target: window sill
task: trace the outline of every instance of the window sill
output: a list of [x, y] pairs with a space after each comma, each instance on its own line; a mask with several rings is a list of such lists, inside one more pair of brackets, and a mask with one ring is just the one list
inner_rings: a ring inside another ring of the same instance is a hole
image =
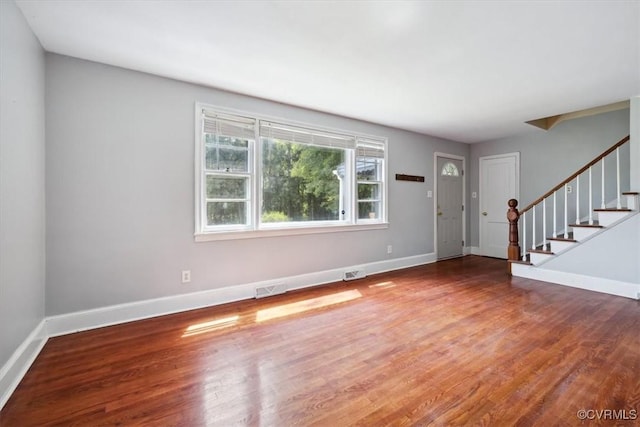
[[275, 229], [230, 231], [218, 232], [194, 233], [195, 242], [219, 241], [228, 240], [250, 239], [268, 237], [274, 237], [331, 233], [388, 229], [390, 223], [367, 223], [369, 224], [345, 225], [333, 226]]

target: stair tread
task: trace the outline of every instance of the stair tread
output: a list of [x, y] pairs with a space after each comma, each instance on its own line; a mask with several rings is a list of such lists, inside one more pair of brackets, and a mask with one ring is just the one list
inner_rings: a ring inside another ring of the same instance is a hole
[[554, 255], [554, 252], [550, 251], [551, 250], [537, 249], [531, 249], [527, 251], [530, 253], [536, 253], [543, 254]]
[[557, 241], [572, 242], [576, 242], [578, 241], [572, 238], [556, 237], [548, 237], [547, 240]]
[[604, 228], [604, 226], [602, 226], [594, 222], [594, 224], [583, 223], [577, 224], [572, 224], [568, 225], [571, 227], [577, 227], [596, 228]]
[[556, 237], [552, 238], [553, 239], [568, 239], [570, 240], [574, 238], [574, 233], [572, 232], [568, 232], [570, 233], [557, 234]]
[[598, 209], [594, 209], [595, 212], [630, 212], [633, 210], [626, 208], [619, 208], [621, 209], [613, 208], [606, 208], [602, 209], [600, 208]]
[[509, 263], [517, 264], [528, 265], [534, 265], [531, 262], [522, 260], [508, 260]]

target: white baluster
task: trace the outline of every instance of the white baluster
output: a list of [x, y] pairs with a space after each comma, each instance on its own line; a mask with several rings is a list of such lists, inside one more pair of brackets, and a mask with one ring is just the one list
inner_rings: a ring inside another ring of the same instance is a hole
[[522, 215], [523, 220], [522, 237], [523, 242], [522, 245], [522, 261], [526, 260], [526, 254], [527, 250], [526, 241], [526, 234], [527, 230], [526, 225], [526, 213], [525, 211]]
[[564, 237], [568, 239], [568, 232], [569, 234], [568, 225], [568, 184], [565, 184], [564, 187]]
[[621, 201], [621, 197], [620, 176], [620, 163], [619, 148], [620, 147], [616, 148], [616, 167], [617, 189], [617, 209], [621, 209], [622, 208]]
[[593, 205], [592, 180], [592, 167], [589, 167], [589, 197], [589, 224], [592, 225], [593, 223]]
[[578, 175], [576, 179], [576, 224], [580, 224], [580, 176]]
[[547, 198], [543, 199], [542, 209], [543, 213], [543, 250], [546, 250], [547, 246], [547, 242], [546, 238], [547, 234], [546, 229], [546, 199]]
[[532, 250], [535, 250], [536, 249], [535, 242], [535, 237], [536, 231], [535, 233], [536, 223], [536, 207], [535, 204], [532, 208], [532, 247], [531, 245]]
[[557, 216], [556, 197], [557, 191], [554, 191], [553, 196], [553, 237], [556, 238], [557, 236]]
[[602, 194], [601, 201], [601, 209], [605, 209], [606, 208], [605, 195], [605, 159], [603, 156], [602, 161], [602, 166], [601, 170], [602, 174], [601, 181], [601, 196]]

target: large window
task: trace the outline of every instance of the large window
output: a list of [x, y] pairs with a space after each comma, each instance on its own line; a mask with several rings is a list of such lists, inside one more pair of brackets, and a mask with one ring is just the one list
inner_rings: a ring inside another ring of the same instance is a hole
[[385, 139], [333, 131], [244, 115], [221, 112], [198, 104], [197, 177], [196, 235], [243, 235], [278, 230], [303, 230], [308, 229], [330, 231], [332, 227], [343, 227], [384, 224], [386, 220], [385, 199]]

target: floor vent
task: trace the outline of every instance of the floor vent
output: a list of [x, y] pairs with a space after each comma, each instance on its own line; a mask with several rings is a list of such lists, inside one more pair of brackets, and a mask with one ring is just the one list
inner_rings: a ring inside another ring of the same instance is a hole
[[344, 272], [343, 280], [345, 281], [349, 281], [358, 279], [366, 277], [366, 272], [362, 269], [358, 270], [348, 271]]
[[278, 285], [273, 285], [257, 288], [256, 287], [255, 294], [256, 299], [285, 293], [287, 290], [287, 286], [284, 284], [276, 284]]

